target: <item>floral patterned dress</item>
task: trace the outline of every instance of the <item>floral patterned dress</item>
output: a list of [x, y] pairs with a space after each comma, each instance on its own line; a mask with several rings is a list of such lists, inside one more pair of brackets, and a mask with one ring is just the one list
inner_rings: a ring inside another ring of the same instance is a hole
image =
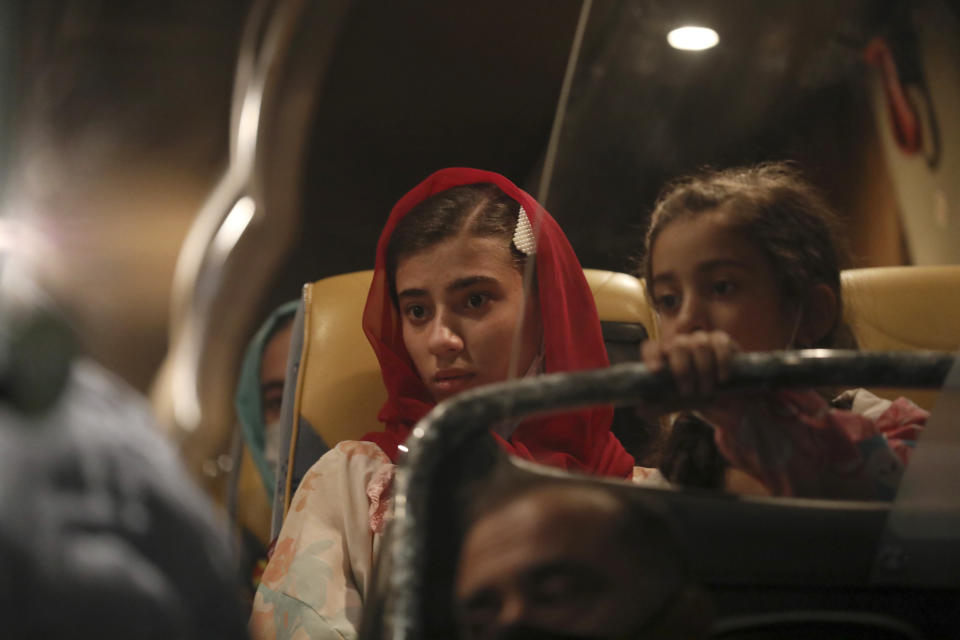
[[250, 627], [252, 638], [299, 638], [322, 639], [355, 638], [372, 572], [373, 562], [388, 511], [394, 466], [376, 443], [361, 441], [344, 441], [326, 454], [308, 471], [297, 491], [256, 594]]

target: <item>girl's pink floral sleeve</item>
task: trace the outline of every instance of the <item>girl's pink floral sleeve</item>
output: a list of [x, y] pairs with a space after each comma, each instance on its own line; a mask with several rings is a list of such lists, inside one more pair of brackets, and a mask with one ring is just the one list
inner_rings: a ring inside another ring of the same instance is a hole
[[718, 447], [730, 463], [760, 480], [774, 495], [844, 499], [892, 499], [914, 444], [921, 432], [929, 414], [904, 398], [874, 406], [874, 410], [863, 414], [833, 408], [815, 392], [780, 392], [744, 402], [737, 411], [710, 416]]
[[885, 436], [890, 446], [905, 466], [908, 462], [910, 455], [929, 417], [929, 412], [919, 407], [904, 397], [899, 397], [891, 403], [890, 407], [883, 412], [876, 421], [876, 429]]

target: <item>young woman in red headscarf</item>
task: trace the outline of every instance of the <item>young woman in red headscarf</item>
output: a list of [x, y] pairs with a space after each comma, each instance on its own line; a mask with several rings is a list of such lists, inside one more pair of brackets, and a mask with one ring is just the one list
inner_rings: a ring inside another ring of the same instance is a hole
[[[394, 207], [378, 243], [375, 269], [362, 324], [378, 358], [389, 397], [378, 414], [386, 429], [366, 435], [362, 441], [342, 442], [316, 462], [299, 487], [256, 596], [250, 630], [255, 638], [288, 637], [300, 630], [310, 637], [333, 631], [345, 637], [355, 637], [379, 539], [388, 510], [394, 467], [400, 447], [418, 421], [438, 402], [470, 388], [522, 375], [600, 368], [608, 364], [594, 301], [578, 261], [560, 227], [533, 198], [498, 173], [454, 167], [436, 172], [403, 197]], [[490, 433], [498, 444], [514, 456], [573, 471], [626, 478], [632, 477], [634, 461], [609, 430], [613, 410], [603, 407], [529, 420]], [[524, 286], [524, 270], [533, 261], [534, 282], [528, 293]]]

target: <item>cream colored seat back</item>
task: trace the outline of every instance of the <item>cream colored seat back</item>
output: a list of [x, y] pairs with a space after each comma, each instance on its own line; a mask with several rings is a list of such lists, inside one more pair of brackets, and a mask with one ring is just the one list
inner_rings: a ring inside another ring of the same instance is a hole
[[[960, 265], [914, 266], [869, 268], [846, 270], [842, 275], [845, 316], [862, 350], [894, 351], [901, 350], [936, 350], [956, 352], [960, 347]], [[879, 391], [886, 397], [905, 395], [926, 408], [932, 408], [938, 393], [934, 390], [918, 390], [895, 389]]]
[[842, 275], [842, 282], [846, 316], [863, 350], [935, 350], [954, 351], [960, 348], [960, 265], [883, 267], [845, 270]]

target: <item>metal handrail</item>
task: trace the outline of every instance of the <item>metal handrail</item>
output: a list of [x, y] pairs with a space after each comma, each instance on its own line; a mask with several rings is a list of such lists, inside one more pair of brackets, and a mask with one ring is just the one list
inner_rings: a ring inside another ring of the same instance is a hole
[[[428, 521], [427, 506], [438, 487], [433, 478], [442, 460], [463, 443], [478, 436], [497, 421], [548, 410], [553, 411], [600, 404], [638, 404], [655, 398], [659, 404], [678, 398], [676, 385], [668, 371], [651, 372], [641, 363], [627, 363], [600, 370], [546, 375], [482, 387], [459, 395], [436, 406], [413, 430], [406, 444], [409, 451], [399, 465], [395, 480], [395, 498], [393, 528], [385, 551], [390, 569], [388, 601], [385, 614], [394, 639], [421, 638], [419, 594], [423, 594], [425, 561], [424, 534]], [[818, 387], [828, 385], [928, 388], [941, 386], [954, 363], [954, 355], [942, 352], [873, 352], [808, 350], [792, 352], [738, 354], [732, 359], [728, 381], [717, 385], [717, 394], [761, 392], [774, 389]]]
[[[216, 492], [217, 457], [224, 452], [228, 431], [235, 425], [232, 403], [237, 362], [254, 315], [273, 274], [282, 266], [300, 216], [300, 186], [308, 138], [304, 136], [323, 88], [340, 30], [354, 0], [257, 0], [251, 4], [238, 55], [229, 136], [229, 162], [224, 173], [197, 214], [178, 255], [171, 295], [168, 351], [151, 391], [155, 412], [165, 431], [180, 444], [188, 466]], [[220, 303], [230, 298], [229, 308]]]

